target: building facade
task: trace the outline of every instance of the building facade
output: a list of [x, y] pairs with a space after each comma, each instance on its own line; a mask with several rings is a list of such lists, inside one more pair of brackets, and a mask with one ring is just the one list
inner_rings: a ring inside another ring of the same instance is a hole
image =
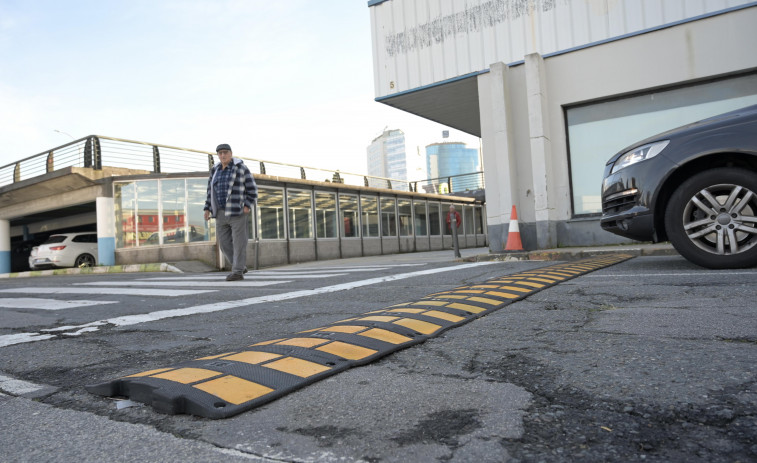
[[[408, 166], [405, 141], [405, 136], [402, 130], [394, 129], [392, 130], [384, 130], [382, 134], [375, 138], [367, 148], [367, 172], [369, 176], [382, 177], [401, 180], [406, 184], [408, 179]], [[385, 185], [371, 184], [377, 180], [369, 180], [370, 186], [379, 187]]]
[[757, 2], [742, 0], [667, 0], [663, 2], [580, 0], [373, 0], [368, 3], [371, 12], [376, 100], [482, 138], [490, 251], [501, 251], [505, 244], [512, 205], [517, 207], [523, 246], [530, 249], [618, 243], [626, 240], [601, 230], [599, 195], [604, 165], [612, 155], [638, 140], [696, 120], [757, 103], [757, 55], [750, 46], [757, 41]]
[[445, 142], [443, 143], [436, 143], [426, 146], [426, 172], [429, 179], [434, 179], [472, 173], [479, 172], [481, 168], [478, 149], [468, 148], [464, 143], [454, 142]]

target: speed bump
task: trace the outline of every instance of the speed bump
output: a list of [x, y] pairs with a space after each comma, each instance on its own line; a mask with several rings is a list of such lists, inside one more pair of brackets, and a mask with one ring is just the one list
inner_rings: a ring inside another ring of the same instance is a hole
[[445, 331], [484, 316], [546, 288], [587, 273], [630, 259], [631, 255], [615, 254], [571, 262], [494, 278], [482, 283], [462, 286], [446, 291], [434, 293], [417, 300], [394, 305], [336, 322], [330, 325], [306, 330], [287, 337], [255, 343], [238, 350], [185, 361], [169, 367], [148, 370], [86, 387], [89, 392], [108, 397], [121, 396], [150, 405], [158, 412], [173, 414], [185, 413], [214, 419], [230, 417], [276, 399], [305, 386], [355, 366], [366, 364], [400, 349], [421, 343]]

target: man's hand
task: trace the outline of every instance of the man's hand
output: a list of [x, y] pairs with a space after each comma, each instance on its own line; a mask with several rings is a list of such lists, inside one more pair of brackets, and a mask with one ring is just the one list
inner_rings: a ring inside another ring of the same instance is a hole
[[204, 213], [204, 220], [209, 220], [211, 216], [211, 212], [209, 210], [205, 210]]
[[248, 207], [246, 206], [245, 205], [243, 209], [244, 213], [245, 214], [249, 214], [251, 211], [252, 210]]

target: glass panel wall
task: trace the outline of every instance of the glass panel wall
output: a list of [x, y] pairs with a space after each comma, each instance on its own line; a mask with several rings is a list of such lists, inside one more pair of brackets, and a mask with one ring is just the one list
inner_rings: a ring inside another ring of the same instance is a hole
[[412, 228], [412, 208], [411, 201], [407, 199], [398, 199], [398, 208], [399, 226], [400, 236], [412, 236], [413, 231]]
[[473, 219], [474, 212], [472, 206], [463, 206], [463, 212], [462, 216], [463, 220], [463, 226], [460, 231], [464, 230], [465, 235], [474, 235], [474, 217]]
[[339, 194], [339, 203], [341, 218], [343, 237], [359, 237], [359, 228], [358, 198], [354, 195], [345, 195]]
[[435, 236], [442, 236], [442, 215], [440, 211], [441, 204], [437, 202], [428, 202], [429, 212], [429, 223], [430, 235]]
[[214, 219], [207, 221], [204, 220], [204, 206], [206, 198], [207, 186], [207, 180], [203, 179], [186, 179], [187, 205], [187, 222], [189, 226], [189, 242], [206, 241], [215, 241], [215, 232]]
[[337, 234], [336, 193], [317, 192], [315, 193], [316, 213], [316, 234], [317, 238], [336, 238]]
[[450, 225], [448, 222], [450, 212], [449, 209], [452, 204], [450, 203], [441, 203], [442, 217], [442, 226], [444, 231], [444, 235], [451, 235], [451, 230]]
[[426, 201], [415, 201], [414, 204], [414, 230], [416, 236], [427, 236], [428, 234], [427, 218]]
[[128, 248], [136, 246], [137, 227], [136, 210], [136, 183], [118, 183], [114, 185], [114, 204], [116, 221], [116, 248]]
[[484, 220], [483, 215], [483, 208], [480, 206], [475, 206], [475, 233], [480, 235], [484, 233], [483, 220]]
[[284, 194], [282, 189], [259, 187], [258, 192], [258, 228], [261, 239], [285, 239], [285, 224], [284, 201]]
[[161, 212], [163, 228], [162, 232], [163, 240], [163, 244], [185, 243], [189, 240], [186, 231], [186, 216], [185, 212], [186, 208], [185, 183], [185, 179], [165, 179], [160, 181], [160, 193], [162, 212]]
[[381, 224], [382, 236], [397, 236], [397, 228], [395, 204], [395, 198], [381, 198], [380, 202], [381, 208]]
[[137, 220], [138, 224], [137, 239], [138, 246], [151, 245], [158, 245], [161, 226], [159, 219], [158, 200], [158, 180], [145, 180], [137, 182]]
[[362, 196], [361, 199], [362, 221], [362, 237], [379, 237], [379, 225], [378, 202], [377, 196]]
[[292, 239], [309, 239], [313, 237], [312, 228], [312, 199], [310, 191], [288, 189], [287, 192], [287, 200], [289, 212], [289, 237]]

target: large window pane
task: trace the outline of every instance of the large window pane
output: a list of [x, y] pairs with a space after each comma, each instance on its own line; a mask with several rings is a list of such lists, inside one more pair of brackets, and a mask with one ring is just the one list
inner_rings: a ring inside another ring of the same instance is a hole
[[343, 195], [339, 194], [339, 203], [341, 218], [343, 237], [355, 237], [359, 236], [359, 228], [358, 200], [356, 195]]
[[296, 190], [287, 190], [287, 198], [289, 213], [289, 237], [292, 239], [309, 239], [313, 237], [312, 230], [312, 200], [310, 191]]
[[137, 221], [136, 216], [136, 183], [116, 183], [114, 186], [114, 203], [116, 222], [116, 248], [127, 248], [136, 246]]
[[138, 246], [153, 245], [159, 244], [160, 226], [160, 217], [158, 213], [158, 180], [144, 180], [137, 182], [137, 216], [138, 224], [137, 228], [138, 242]]
[[260, 239], [285, 239], [285, 228], [284, 199], [283, 190], [263, 187], [259, 187], [258, 208], [258, 219]]
[[430, 235], [434, 236], [438, 236], [442, 235], [442, 229], [441, 222], [443, 218], [441, 212], [440, 213], [441, 204], [437, 202], [429, 202], [429, 221]]
[[185, 193], [185, 179], [165, 179], [160, 181], [163, 231], [163, 244], [173, 244], [184, 243], [188, 241], [188, 237], [186, 232]]
[[416, 236], [427, 236], [428, 234], [426, 206], [426, 201], [419, 201], [414, 203], [414, 208], [415, 218], [414, 227]]
[[568, 109], [566, 113], [568, 127], [573, 211], [576, 215], [599, 214], [601, 210], [600, 188], [605, 164], [610, 157], [631, 144], [664, 131], [725, 112], [757, 103], [757, 75], [753, 74], [699, 85], [658, 92]]
[[187, 199], [187, 205], [188, 209], [187, 214], [187, 222], [189, 226], [189, 241], [211, 241], [215, 240], [215, 233], [214, 218], [207, 222], [204, 219], [204, 206], [206, 198], [207, 184], [207, 180], [201, 178], [197, 179], [186, 179]]
[[483, 220], [484, 220], [483, 215], [483, 209], [480, 205], [475, 208], [475, 233], [480, 235], [484, 233]]
[[316, 208], [317, 238], [337, 238], [337, 232], [336, 197], [336, 193], [315, 192]]
[[381, 206], [381, 222], [382, 236], [397, 236], [397, 229], [395, 205], [395, 198], [381, 198], [380, 202]]
[[398, 202], [399, 221], [400, 235], [403, 236], [412, 236], [413, 231], [412, 228], [412, 211], [411, 200], [401, 199]]
[[379, 226], [378, 201], [376, 197], [368, 196], [363, 196], [361, 199], [362, 221], [362, 229], [363, 237], [379, 237]]
[[474, 235], [474, 216], [473, 218], [474, 212], [472, 206], [464, 206], [462, 217], [463, 219], [463, 226], [462, 231], [464, 229], [466, 235]]

